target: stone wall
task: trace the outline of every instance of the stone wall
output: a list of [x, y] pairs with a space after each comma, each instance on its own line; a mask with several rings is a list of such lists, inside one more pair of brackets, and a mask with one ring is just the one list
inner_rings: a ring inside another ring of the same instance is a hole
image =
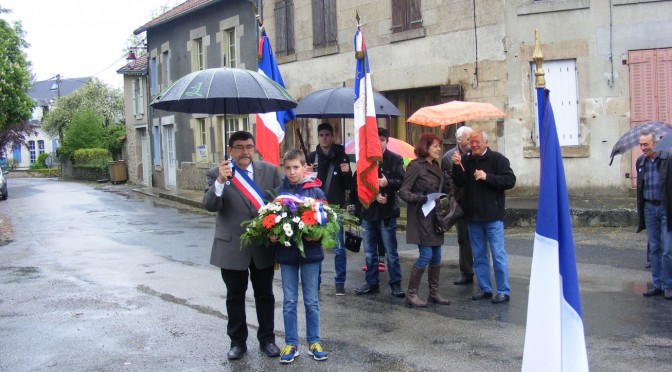
[[194, 190], [201, 191], [205, 190], [207, 184], [206, 175], [207, 170], [215, 164], [203, 163], [199, 163], [181, 162], [181, 168], [177, 172], [177, 188], [179, 189]]

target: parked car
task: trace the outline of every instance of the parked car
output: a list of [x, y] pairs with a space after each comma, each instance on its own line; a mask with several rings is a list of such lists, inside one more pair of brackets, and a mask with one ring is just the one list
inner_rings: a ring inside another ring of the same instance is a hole
[[7, 200], [8, 196], [7, 177], [6, 179], [4, 175], [8, 173], [8, 171], [1, 171], [0, 174], [0, 192], [1, 196], [0, 196], [2, 200]]

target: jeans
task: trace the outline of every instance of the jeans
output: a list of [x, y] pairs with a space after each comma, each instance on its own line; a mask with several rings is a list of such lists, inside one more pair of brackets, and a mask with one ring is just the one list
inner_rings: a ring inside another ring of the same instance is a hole
[[414, 266], [420, 269], [425, 269], [429, 263], [429, 265], [440, 265], [441, 261], [441, 252], [442, 254], [441, 246], [430, 246], [418, 245], [419, 251], [419, 256]]
[[365, 276], [367, 284], [373, 286], [379, 284], [379, 272], [378, 265], [379, 261], [378, 244], [382, 242], [387, 260], [390, 285], [401, 283], [401, 272], [399, 260], [396, 233], [397, 224], [396, 219], [392, 218], [386, 224], [384, 220], [371, 221], [362, 220], [363, 233], [362, 234], [366, 260], [367, 270]]
[[650, 250], [649, 257], [651, 265], [652, 279], [655, 288], [664, 289], [668, 289], [672, 288], [672, 232], [667, 230], [667, 225], [665, 209], [664, 205], [656, 206], [646, 202], [644, 209], [644, 213], [648, 242]]
[[497, 286], [497, 293], [509, 295], [510, 291], [508, 283], [508, 259], [504, 244], [504, 226], [503, 221], [482, 222], [469, 222], [468, 227], [474, 262], [474, 271], [478, 280], [479, 288], [486, 292], [492, 293], [492, 287], [490, 261], [488, 246], [489, 246], [494, 268], [495, 278]]
[[285, 345], [299, 346], [297, 310], [299, 274], [300, 276], [305, 310], [307, 339], [309, 345], [316, 342], [320, 342], [320, 312], [317, 287], [320, 262], [297, 265], [280, 264], [283, 292], [283, 316], [285, 332]]
[[344, 284], [346, 281], [346, 276], [347, 262], [346, 251], [344, 247], [344, 229], [341, 223], [341, 228], [338, 234], [338, 239], [337, 243], [334, 247], [335, 280], [335, 284]]

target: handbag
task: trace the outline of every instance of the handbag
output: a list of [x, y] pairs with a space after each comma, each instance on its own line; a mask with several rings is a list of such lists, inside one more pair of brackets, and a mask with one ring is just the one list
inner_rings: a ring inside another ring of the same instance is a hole
[[346, 249], [356, 253], [360, 251], [362, 240], [363, 239], [358, 231], [353, 229], [347, 229], [345, 232], [345, 237], [344, 246]]
[[[448, 195], [443, 195], [437, 200], [434, 210], [434, 227], [436, 232], [440, 234], [447, 233], [464, 214], [464, 212], [451, 191]], [[441, 182], [440, 184], [443, 184], [443, 176]]]

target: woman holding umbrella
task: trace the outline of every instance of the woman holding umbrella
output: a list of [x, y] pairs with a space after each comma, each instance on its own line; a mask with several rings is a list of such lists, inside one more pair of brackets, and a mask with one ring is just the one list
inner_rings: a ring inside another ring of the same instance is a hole
[[399, 192], [399, 197], [407, 203], [407, 244], [417, 244], [419, 249], [419, 256], [412, 268], [405, 298], [408, 306], [426, 307], [428, 303], [419, 299], [417, 295], [420, 282], [426, 268], [429, 264], [428, 280], [429, 284], [429, 300], [439, 304], [447, 305], [451, 303], [438, 293], [440, 272], [441, 251], [444, 240], [443, 233], [436, 231], [434, 227], [434, 210], [425, 216], [422, 210], [422, 205], [428, 201], [428, 194], [439, 192], [442, 188], [443, 178], [442, 173], [438, 160], [441, 155], [441, 139], [433, 133], [426, 133], [421, 136], [415, 148], [416, 159], [411, 161], [407, 168], [405, 177]]

